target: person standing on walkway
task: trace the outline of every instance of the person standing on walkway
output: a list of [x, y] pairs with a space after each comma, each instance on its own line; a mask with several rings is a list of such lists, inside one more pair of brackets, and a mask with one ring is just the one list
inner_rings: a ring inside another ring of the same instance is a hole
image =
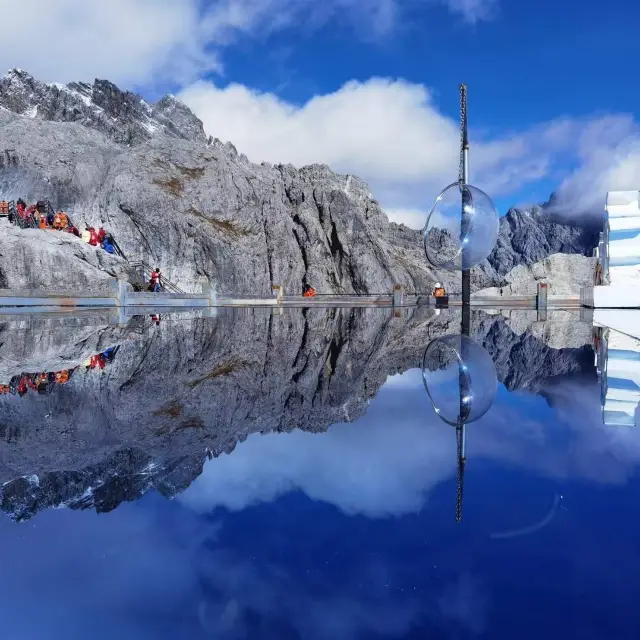
[[161, 273], [159, 268], [156, 268], [151, 276], [151, 282], [153, 289], [154, 293], [161, 291]]

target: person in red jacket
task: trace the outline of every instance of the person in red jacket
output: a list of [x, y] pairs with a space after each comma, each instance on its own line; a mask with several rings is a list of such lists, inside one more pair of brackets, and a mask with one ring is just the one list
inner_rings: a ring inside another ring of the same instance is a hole
[[97, 247], [99, 243], [98, 240], [98, 233], [93, 227], [89, 227], [89, 244], [93, 247]]
[[97, 233], [98, 235], [98, 241], [101, 246], [107, 236], [106, 232], [104, 228], [100, 227]]
[[159, 268], [156, 268], [151, 275], [151, 279], [150, 283], [152, 287], [153, 292], [157, 292], [161, 291], [161, 273]]

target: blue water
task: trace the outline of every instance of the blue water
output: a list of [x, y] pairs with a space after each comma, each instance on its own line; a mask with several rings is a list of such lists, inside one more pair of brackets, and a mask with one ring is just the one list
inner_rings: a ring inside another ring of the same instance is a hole
[[0, 543], [3, 550], [0, 577], [0, 625], [7, 640], [102, 638], [208, 638], [346, 640], [449, 638], [534, 639], [568, 638], [620, 640], [640, 637], [640, 523], [636, 514], [640, 498], [640, 437], [634, 428], [604, 427], [600, 411], [600, 385], [590, 371], [551, 380], [542, 395], [524, 390], [509, 392], [501, 383], [488, 414], [468, 428], [463, 517], [455, 523], [456, 477], [456, 432], [434, 415], [417, 368], [389, 378], [357, 421], [333, 425], [325, 433], [294, 432], [251, 435], [232, 452], [206, 461], [202, 474], [182, 493], [169, 500], [152, 491], [103, 515], [90, 510], [46, 509], [24, 523], [0, 518]]

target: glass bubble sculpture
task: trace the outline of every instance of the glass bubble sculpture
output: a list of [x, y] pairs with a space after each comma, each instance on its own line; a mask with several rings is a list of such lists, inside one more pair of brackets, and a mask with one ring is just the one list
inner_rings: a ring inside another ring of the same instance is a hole
[[423, 230], [423, 240], [428, 261], [435, 267], [453, 271], [468, 270], [489, 256], [495, 245], [499, 229], [499, 215], [493, 202], [489, 196], [478, 188], [466, 184], [454, 183], [446, 188], [438, 197], [430, 212]]
[[455, 426], [461, 421], [467, 424], [481, 418], [491, 407], [497, 391], [497, 375], [494, 363], [488, 352], [480, 345], [469, 337], [462, 335], [450, 335], [434, 339], [427, 347], [423, 356], [422, 373], [425, 388], [435, 411], [440, 418], [449, 425]]

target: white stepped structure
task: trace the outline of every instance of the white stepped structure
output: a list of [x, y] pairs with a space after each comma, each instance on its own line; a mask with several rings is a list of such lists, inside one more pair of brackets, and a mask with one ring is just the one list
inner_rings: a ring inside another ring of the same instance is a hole
[[640, 401], [640, 340], [631, 337], [613, 330], [607, 330], [599, 348], [596, 353], [596, 362], [598, 373], [601, 383], [601, 400], [603, 424], [613, 426], [636, 426], [636, 410]]
[[640, 191], [608, 191], [605, 208], [606, 214], [604, 227], [596, 253], [597, 260], [596, 285], [593, 292], [593, 308], [640, 308]]

